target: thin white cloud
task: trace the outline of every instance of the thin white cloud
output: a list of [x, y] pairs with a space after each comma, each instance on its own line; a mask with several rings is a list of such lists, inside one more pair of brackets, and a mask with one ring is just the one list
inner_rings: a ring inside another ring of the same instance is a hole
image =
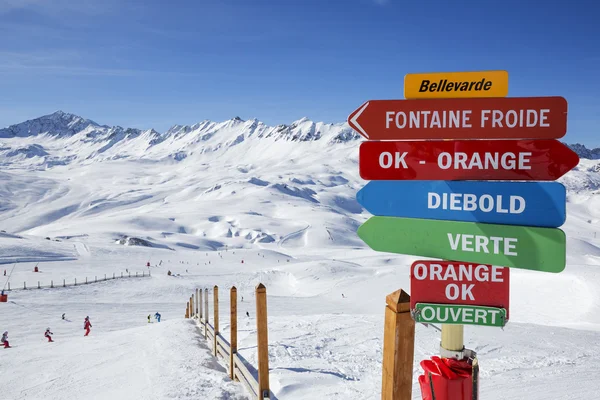
[[158, 70], [135, 69], [106, 67], [91, 67], [83, 65], [78, 65], [74, 61], [78, 59], [77, 53], [62, 53], [66, 58], [61, 60], [57, 57], [41, 54], [33, 54], [0, 52], [0, 59], [4, 60], [0, 65], [0, 82], [2, 79], [2, 75], [41, 75], [84, 76], [114, 76], [114, 77], [155, 75], [162, 76], [182, 76], [199, 77], [204, 75], [198, 72], [177, 71], [171, 70], [166, 71]]
[[90, 16], [103, 14], [118, 11], [119, 5], [119, 1], [115, 0], [23, 0], [0, 0], [0, 15], [5, 14], [17, 10], [26, 10], [53, 17], [60, 16], [67, 14], [81, 14]]

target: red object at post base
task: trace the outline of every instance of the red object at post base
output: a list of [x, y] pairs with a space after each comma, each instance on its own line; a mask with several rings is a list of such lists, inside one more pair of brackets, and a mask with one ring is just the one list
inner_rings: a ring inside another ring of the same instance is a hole
[[461, 361], [434, 356], [429, 360], [423, 360], [420, 364], [424, 371], [424, 375], [420, 375], [418, 379], [421, 388], [422, 400], [473, 400], [473, 395], [472, 367], [467, 361]]
[[369, 180], [531, 180], [552, 181], [559, 178], [579, 164], [579, 155], [557, 140], [471, 140], [435, 141], [370, 141], [361, 143], [359, 150], [359, 172], [362, 179]]

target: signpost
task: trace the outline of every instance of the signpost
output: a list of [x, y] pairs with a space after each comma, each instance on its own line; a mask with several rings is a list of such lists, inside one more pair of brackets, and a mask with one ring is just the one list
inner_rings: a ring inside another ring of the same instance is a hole
[[359, 171], [361, 178], [369, 180], [534, 180], [548, 181], [558, 179], [578, 164], [579, 158], [576, 153], [557, 140], [493, 140], [487, 141], [465, 140], [455, 141], [368, 141], [361, 144], [359, 150]]
[[429, 303], [495, 307], [506, 309], [506, 321], [509, 317], [509, 303], [510, 299], [509, 278], [510, 268], [501, 267], [483, 264], [441, 261], [430, 261], [420, 260], [413, 263], [411, 267], [411, 289], [410, 308], [415, 310], [417, 303]]
[[497, 97], [506, 97], [508, 94], [508, 72], [503, 70], [497, 70], [493, 71], [461, 72], [449, 72], [406, 74], [404, 80], [404, 96], [406, 99], [439, 98], [454, 98]]
[[370, 247], [376, 251], [436, 258], [458, 261], [489, 264], [532, 270], [558, 273], [564, 270], [566, 263], [566, 240], [564, 232], [560, 229], [449, 221], [373, 216], [358, 228], [358, 236]]
[[512, 138], [525, 139], [550, 139], [561, 138], [566, 134], [567, 124], [567, 101], [562, 97], [517, 97], [513, 98], [477, 98], [443, 99], [393, 100], [370, 100], [363, 104], [348, 117], [348, 124], [368, 140], [449, 139], [508, 139]]
[[564, 224], [566, 216], [566, 191], [564, 186], [557, 182], [497, 182], [475, 181], [371, 181], [356, 194], [357, 201], [372, 215], [441, 220], [446, 220], [554, 228]]
[[[440, 362], [436, 357], [420, 362], [425, 372], [419, 379], [423, 398], [478, 400], [478, 362], [474, 351], [464, 348], [463, 325], [503, 327], [509, 319], [510, 267], [558, 274], [566, 268], [566, 236], [560, 227], [566, 220], [566, 191], [564, 185], [554, 182], [580, 163], [577, 154], [557, 140], [566, 134], [568, 105], [564, 97], [508, 97], [508, 72], [500, 71], [450, 72], [407, 74], [404, 81], [404, 100], [368, 100], [348, 116], [348, 125], [368, 140], [359, 146], [359, 173], [362, 178], [371, 181], [357, 193], [357, 201], [373, 215], [358, 230], [358, 235], [368, 246], [377, 251], [443, 259], [414, 262], [411, 267], [410, 313], [416, 322], [442, 324], [440, 351], [442, 359], [453, 358], [451, 363]], [[401, 377], [384, 373], [383, 387], [398, 387], [411, 380], [411, 370]], [[407, 348], [391, 345], [384, 349], [384, 361]], [[386, 315], [386, 327], [397, 329], [394, 343], [404, 343], [402, 333]], [[388, 400], [411, 398], [410, 385], [403, 385], [408, 389]], [[470, 382], [447, 382], [463, 375], [469, 369], [471, 374]], [[434, 394], [434, 382], [440, 383]]]

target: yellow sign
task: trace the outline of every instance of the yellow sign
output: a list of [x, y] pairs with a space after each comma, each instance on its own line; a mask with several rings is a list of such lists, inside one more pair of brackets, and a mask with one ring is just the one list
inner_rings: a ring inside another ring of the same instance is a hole
[[404, 80], [404, 95], [405, 99], [441, 98], [464, 98], [487, 97], [507, 97], [508, 93], [508, 71], [498, 70], [496, 71], [458, 72], [424, 73], [406, 74]]

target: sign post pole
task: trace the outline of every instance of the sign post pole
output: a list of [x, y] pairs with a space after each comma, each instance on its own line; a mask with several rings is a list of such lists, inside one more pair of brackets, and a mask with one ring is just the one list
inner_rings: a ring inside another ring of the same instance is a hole
[[459, 360], [463, 358], [464, 342], [464, 325], [442, 324], [441, 341], [441, 345], [440, 352], [442, 357], [458, 359]]

